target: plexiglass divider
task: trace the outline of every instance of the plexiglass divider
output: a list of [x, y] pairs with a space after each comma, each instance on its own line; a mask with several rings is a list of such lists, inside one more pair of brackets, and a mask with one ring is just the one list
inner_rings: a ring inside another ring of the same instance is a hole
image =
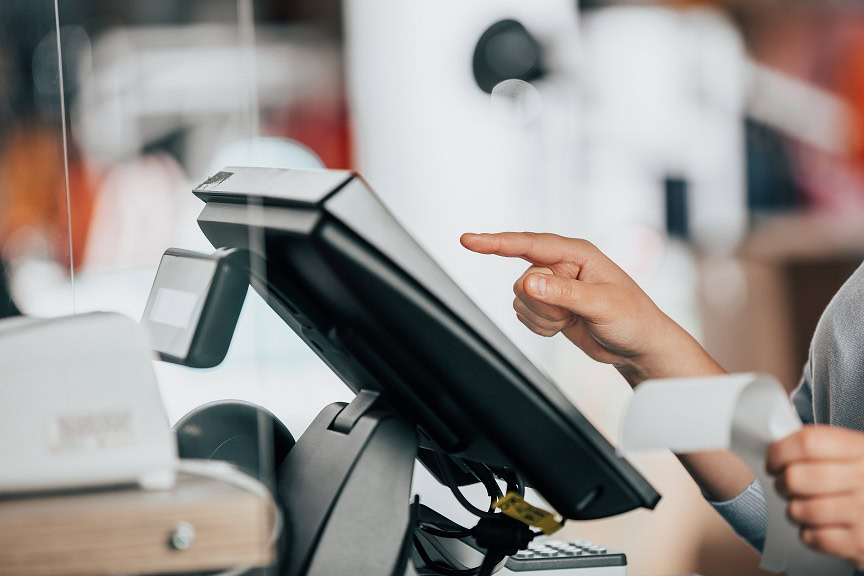
[[[197, 218], [204, 205], [191, 190], [225, 166], [257, 166], [321, 170], [326, 160], [338, 168], [347, 168], [349, 144], [342, 81], [341, 46], [331, 27], [321, 25], [311, 18], [250, 0], [181, 3], [157, 2], [144, 9], [138, 2], [101, 11], [80, 2], [59, 0], [57, 21], [64, 65], [65, 108], [58, 100], [53, 114], [66, 113], [68, 154], [56, 158], [68, 160], [72, 241], [65, 244], [76, 262], [64, 285], [77, 314], [98, 310], [114, 311], [141, 320], [163, 253], [171, 247], [211, 254], [215, 249], [197, 227]], [[267, 305], [261, 295], [249, 289], [225, 360], [211, 369], [192, 368], [157, 360], [153, 363], [171, 425], [188, 422], [189, 414], [212, 402], [243, 401], [261, 407], [254, 474], [273, 487], [279, 462], [268, 411], [297, 439], [321, 409], [332, 401], [352, 399], [350, 391]], [[252, 232], [247, 245], [261, 257], [250, 259], [250, 271], [266, 288], [265, 245], [263, 234]], [[258, 214], [264, 206], [253, 202], [244, 208]]]
[[0, 4], [0, 108], [0, 318], [22, 314], [49, 317], [71, 314], [74, 309], [74, 295], [71, 270], [78, 255], [71, 240], [85, 232], [70, 221], [68, 179], [82, 180], [86, 177], [74, 166], [67, 172], [65, 162], [63, 111], [64, 84], [60, 75], [59, 33], [54, 0], [11, 0]]

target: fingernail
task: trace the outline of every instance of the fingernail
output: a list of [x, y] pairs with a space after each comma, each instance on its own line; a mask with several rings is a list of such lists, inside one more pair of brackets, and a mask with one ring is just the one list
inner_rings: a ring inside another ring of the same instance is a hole
[[813, 542], [814, 538], [813, 532], [810, 530], [802, 530], [801, 534], [801, 538], [803, 542], [807, 544], [811, 544]]
[[534, 275], [529, 278], [529, 285], [532, 292], [538, 295], [542, 296], [545, 294], [546, 286], [546, 279], [541, 275]]

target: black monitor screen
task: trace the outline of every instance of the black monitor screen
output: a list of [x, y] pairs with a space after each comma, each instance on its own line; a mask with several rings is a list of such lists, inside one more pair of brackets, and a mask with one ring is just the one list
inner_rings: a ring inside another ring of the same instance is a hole
[[[228, 167], [194, 191], [207, 203], [197, 221], [214, 247], [249, 248], [252, 252], [252, 285], [280, 316], [356, 392], [365, 388], [379, 391], [393, 409], [417, 424], [425, 448], [517, 471], [565, 517], [575, 519], [606, 517], [640, 507], [654, 508], [660, 497], [645, 479], [625, 461], [567, 398], [516, 348], [404, 230], [360, 177], [345, 171], [302, 172], [276, 169]], [[267, 278], [256, 275], [256, 262]]]

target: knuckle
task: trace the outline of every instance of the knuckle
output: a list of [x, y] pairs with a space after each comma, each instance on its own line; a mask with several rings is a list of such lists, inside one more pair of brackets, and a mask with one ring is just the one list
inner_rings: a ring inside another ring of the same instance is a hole
[[808, 506], [803, 501], [792, 499], [787, 506], [787, 515], [790, 520], [798, 522], [806, 519], [808, 515], [806, 510]]
[[798, 465], [789, 465], [782, 474], [782, 482], [787, 489], [793, 491], [800, 489], [805, 481], [805, 471]]
[[798, 436], [799, 448], [804, 455], [812, 455], [817, 452], [820, 439], [816, 428], [812, 427], [808, 427], [801, 431]]
[[532, 232], [526, 233], [526, 249], [527, 253], [531, 253], [536, 249], [537, 245], [538, 235]]
[[599, 248], [593, 243], [585, 239], [580, 238], [578, 239], [574, 239], [574, 249], [580, 253], [584, 255], [595, 255], [601, 252], [600, 251]]
[[550, 324], [547, 320], [539, 319], [536, 323], [539, 329], [543, 332], [543, 336], [549, 337], [553, 336], [559, 332], [559, 330], [554, 324]]
[[830, 547], [832, 542], [832, 539], [830, 535], [825, 533], [824, 531], [817, 530], [813, 532], [812, 541], [812, 545], [817, 548], [824, 549]]
[[559, 324], [562, 328], [566, 326], [573, 314], [567, 310], [559, 308], [555, 308], [550, 311], [550, 317], [552, 322]]
[[551, 331], [536, 324], [521, 314], [517, 312], [517, 317], [521, 323], [527, 327], [531, 331], [536, 334], [540, 336], [548, 337], [553, 335], [557, 332], [551, 332]]
[[589, 241], [584, 239], [580, 239], [580, 243], [582, 248], [587, 251], [597, 251], [598, 249], [596, 245]]
[[836, 534], [834, 532], [817, 529], [812, 531], [811, 540], [811, 546], [824, 551], [836, 550], [838, 542]]
[[539, 328], [543, 330], [549, 330], [553, 328], [553, 327], [549, 321], [542, 317], [529, 310], [526, 314], [525, 314], [529, 321]]
[[571, 300], [574, 296], [574, 292], [572, 283], [564, 281], [556, 282], [557, 292], [558, 296], [563, 300]]
[[534, 325], [533, 331], [538, 335], [544, 337], [549, 337], [553, 336], [556, 332], [540, 326]]
[[766, 452], [766, 465], [769, 470], [779, 468], [779, 463], [778, 463], [780, 456], [779, 447], [779, 443], [775, 442], [769, 446]]
[[525, 325], [534, 333], [538, 335], [543, 336], [543, 330], [537, 326], [532, 324], [529, 322], [525, 322]]

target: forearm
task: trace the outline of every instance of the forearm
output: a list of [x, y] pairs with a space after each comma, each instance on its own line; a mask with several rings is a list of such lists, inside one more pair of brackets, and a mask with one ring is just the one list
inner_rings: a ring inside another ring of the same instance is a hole
[[733, 453], [729, 451], [699, 453], [678, 455], [679, 460], [709, 499], [720, 502], [731, 500], [745, 490], [753, 481], [755, 477], [749, 467]]
[[[645, 380], [659, 378], [674, 378], [723, 375], [727, 373], [701, 346], [690, 334], [670, 320], [657, 342], [662, 345], [657, 351], [616, 367], [633, 387]], [[754, 476], [748, 466], [730, 451], [718, 451], [680, 455], [679, 460], [710, 499], [718, 501], [730, 500], [742, 492], [753, 482]]]

